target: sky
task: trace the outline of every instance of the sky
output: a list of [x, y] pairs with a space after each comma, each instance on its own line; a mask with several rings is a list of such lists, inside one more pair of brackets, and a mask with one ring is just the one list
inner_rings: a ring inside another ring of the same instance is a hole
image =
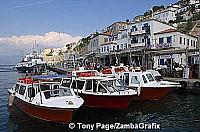
[[119, 21], [124, 21], [128, 19], [132, 20], [135, 16], [142, 14], [151, 8], [156, 5], [168, 5], [177, 1], [178, 0], [0, 0], [0, 64], [5, 63], [10, 63], [10, 61], [6, 62], [2, 57], [7, 56], [21, 56], [22, 52], [29, 53], [31, 49], [30, 47], [34, 42], [35, 38], [39, 44], [43, 46], [40, 47], [58, 47], [70, 42], [77, 41], [82, 37], [87, 36], [96, 31], [100, 31], [114, 22]]

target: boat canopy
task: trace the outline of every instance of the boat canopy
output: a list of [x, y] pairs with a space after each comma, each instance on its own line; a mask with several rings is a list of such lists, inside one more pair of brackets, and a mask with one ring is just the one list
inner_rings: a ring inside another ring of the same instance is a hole
[[32, 76], [33, 79], [57, 79], [66, 77], [66, 75], [39, 75], [35, 76]]

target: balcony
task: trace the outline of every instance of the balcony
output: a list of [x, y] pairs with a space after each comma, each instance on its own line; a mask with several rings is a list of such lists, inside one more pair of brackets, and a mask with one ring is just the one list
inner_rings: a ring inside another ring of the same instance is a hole
[[136, 47], [144, 47], [145, 45], [145, 43], [140, 42], [142, 43], [137, 43], [131, 44], [131, 48]]
[[146, 31], [144, 30], [137, 30], [139, 31], [130, 32], [130, 34], [131, 36], [138, 35], [146, 34]]
[[158, 48], [167, 48], [172, 47], [172, 43], [162, 43], [160, 44], [156, 44], [155, 47]]

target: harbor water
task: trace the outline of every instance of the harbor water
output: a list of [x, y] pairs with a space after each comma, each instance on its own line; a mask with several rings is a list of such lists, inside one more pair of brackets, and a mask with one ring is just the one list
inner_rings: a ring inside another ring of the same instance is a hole
[[[150, 124], [151, 123], [155, 123], [160, 124], [160, 130], [165, 131], [179, 131], [200, 131], [200, 95], [196, 94], [180, 93], [174, 92], [169, 94], [161, 100], [152, 102], [153, 101], [132, 102], [128, 110], [120, 110], [116, 111], [110, 110], [103, 110], [93, 109], [82, 107], [76, 114], [72, 119], [71, 123], [93, 124], [97, 123], [108, 124], [112, 124], [116, 123], [127, 124], [131, 123], [135, 124], [144, 123]], [[26, 131], [30, 132], [41, 131], [43, 132], [48, 131], [67, 131], [71, 130], [68, 125], [64, 125], [52, 123], [47, 122], [36, 119], [27, 115], [18, 109], [14, 107], [8, 110], [8, 94], [7, 89], [11, 88], [15, 83], [17, 78], [20, 77], [20, 74], [12, 70], [13, 66], [1, 65], [0, 68], [0, 132], [7, 132], [17, 131], [21, 132]], [[87, 131], [92, 130], [84, 127], [78, 128], [76, 127], [72, 130], [83, 131]], [[122, 131], [127, 131], [126, 129]]]

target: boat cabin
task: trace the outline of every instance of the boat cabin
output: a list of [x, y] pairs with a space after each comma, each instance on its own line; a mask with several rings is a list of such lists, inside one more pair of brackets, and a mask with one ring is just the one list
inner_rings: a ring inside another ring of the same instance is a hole
[[97, 76], [93, 77], [79, 77], [75, 79], [76, 78], [70, 79], [72, 78], [63, 78], [61, 83], [61, 87], [69, 87], [75, 91], [76, 92], [80, 93], [97, 94], [110, 94], [118, 92], [127, 90], [126, 88], [121, 85], [116, 85], [116, 78], [97, 77], [96, 77]]
[[156, 81], [162, 81], [163, 79], [162, 75], [157, 71], [155, 70], [148, 70], [146, 71], [151, 72], [154, 77]]
[[[20, 78], [19, 80], [13, 88], [12, 90], [16, 92], [15, 93], [16, 95], [17, 93], [20, 98], [29, 102], [34, 102], [43, 104], [42, 103], [44, 102], [52, 99], [56, 97], [71, 96], [75, 95], [74, 94], [69, 88], [70, 87], [63, 89], [64, 88], [60, 88], [60, 82], [51, 81], [44, 81], [45, 78], [47, 80], [47, 77], [44, 76], [43, 78], [38, 76], [34, 76], [33, 78]], [[39, 79], [43, 79], [43, 81], [38, 81]], [[33, 81], [36, 79], [37, 77], [37, 81]], [[52, 77], [51, 78], [52, 80]], [[55, 77], [54, 78], [55, 80]]]
[[155, 82], [154, 76], [153, 76], [151, 72], [126, 72], [122, 74], [120, 78], [123, 80], [126, 85], [132, 87], [136, 87], [149, 83]]

